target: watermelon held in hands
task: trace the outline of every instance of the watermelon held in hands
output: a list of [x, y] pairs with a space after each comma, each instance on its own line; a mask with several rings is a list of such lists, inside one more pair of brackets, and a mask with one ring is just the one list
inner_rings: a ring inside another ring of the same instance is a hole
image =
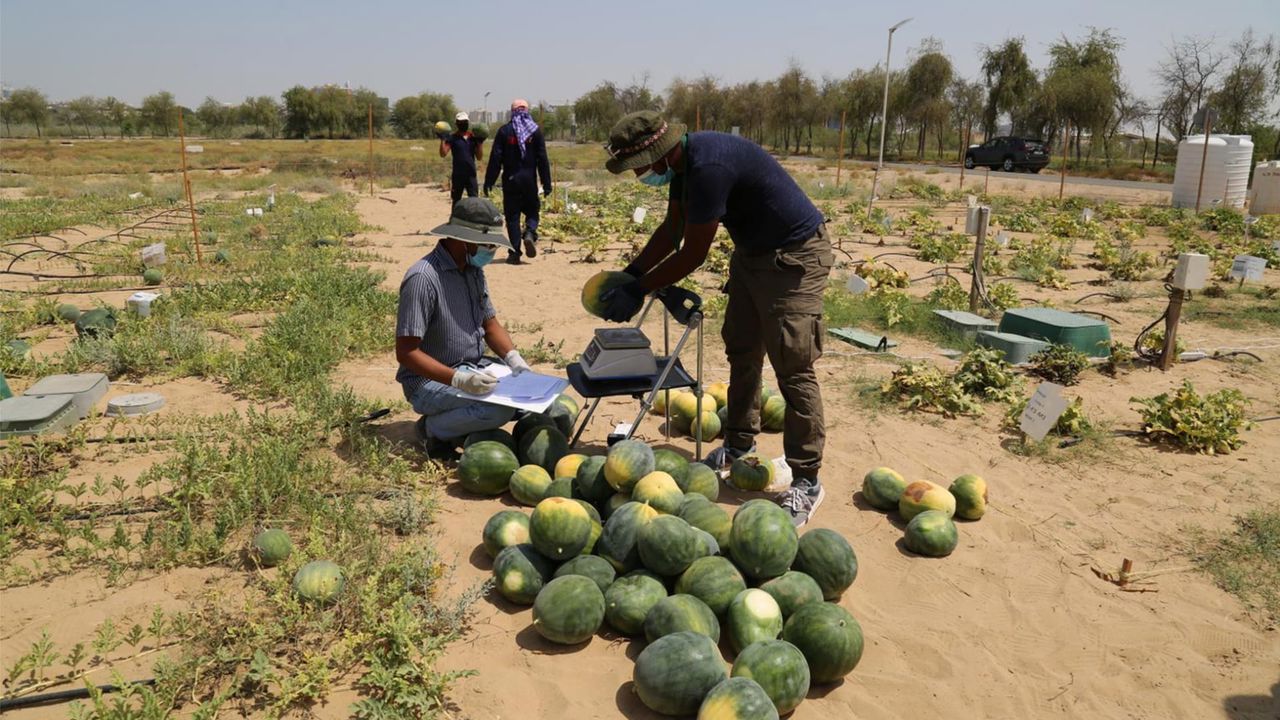
[[715, 556], [698, 558], [680, 576], [675, 585], [675, 592], [694, 596], [701, 600], [719, 617], [725, 615], [731, 602], [738, 594], [746, 589], [746, 584], [741, 574], [727, 558]]
[[491, 558], [496, 557], [504, 548], [529, 542], [529, 518], [524, 513], [514, 510], [502, 510], [491, 516], [484, 526], [482, 533], [483, 545], [487, 553]]
[[568, 442], [564, 434], [558, 429], [554, 427], [537, 427], [524, 434], [518, 441], [518, 456], [522, 463], [538, 465], [551, 474], [562, 458], [568, 454]]
[[697, 720], [778, 720], [779, 715], [771, 700], [760, 685], [753, 680], [745, 677], [731, 677], [714, 687], [704, 699], [697, 716]]
[[772, 460], [758, 453], [748, 453], [735, 459], [730, 467], [729, 480], [734, 487], [746, 491], [761, 491], [773, 484], [775, 477], [775, 469]]
[[793, 570], [762, 584], [759, 588], [770, 594], [776, 601], [781, 611], [784, 621], [800, 608], [809, 604], [823, 602], [822, 590], [812, 578], [804, 573]]
[[958, 544], [958, 532], [955, 524], [947, 513], [935, 510], [926, 510], [914, 516], [907, 526], [904, 537], [906, 548], [915, 553], [931, 557], [943, 557], [950, 554]]
[[681, 574], [697, 559], [704, 554], [704, 546], [697, 533], [689, 524], [677, 516], [671, 515], [660, 515], [649, 521], [640, 528], [637, 539], [637, 546], [640, 558], [645, 567], [662, 576], [673, 577]]
[[295, 574], [292, 584], [293, 591], [303, 600], [318, 604], [329, 604], [339, 596], [345, 586], [345, 577], [342, 568], [337, 564], [327, 560], [316, 560], [303, 565]]
[[759, 641], [776, 639], [784, 628], [784, 620], [779, 606], [772, 596], [764, 590], [754, 588], [742, 591], [731, 601], [726, 613], [726, 629], [730, 644], [735, 653]]
[[589, 542], [592, 529], [592, 517], [573, 499], [553, 497], [542, 500], [534, 509], [529, 520], [530, 539], [534, 547], [547, 558], [560, 561], [579, 555]]
[[536, 551], [531, 544], [521, 544], [508, 547], [499, 552], [494, 561], [493, 570], [496, 590], [509, 601], [521, 605], [529, 605], [533, 603], [546, 582], [552, 578], [554, 564]]
[[267, 529], [257, 534], [252, 540], [253, 556], [262, 567], [274, 567], [284, 562], [292, 553], [292, 543], [287, 533], [280, 529]]
[[655, 470], [641, 478], [635, 485], [632, 491], [632, 499], [637, 502], [648, 504], [663, 514], [677, 514], [683, 501], [684, 495], [675, 481], [670, 475], [664, 472]]
[[823, 599], [834, 602], [856, 580], [858, 569], [857, 558], [852, 548], [844, 537], [833, 530], [823, 528], [810, 530], [799, 538], [797, 555], [792, 567], [814, 579], [822, 591]]
[[648, 708], [663, 715], [676, 716], [688, 716], [698, 711], [705, 697], [727, 677], [723, 661], [714, 642], [706, 636], [692, 632], [677, 632], [658, 639], [645, 648], [636, 659], [633, 682], [637, 695]]
[[473, 444], [464, 450], [458, 464], [458, 474], [461, 486], [469, 492], [480, 495], [490, 496], [499, 495], [508, 489], [511, 476], [518, 468], [520, 464], [512, 451], [503, 444], [493, 441], [482, 441]]
[[605, 611], [605, 602], [603, 594], [595, 581], [591, 578], [575, 574], [556, 577], [546, 584], [538, 593], [533, 605], [533, 626], [538, 633], [551, 642], [566, 645], [576, 645], [587, 641], [597, 632], [603, 622]]
[[730, 535], [730, 551], [735, 562], [747, 577], [757, 580], [767, 580], [781, 575], [790, 568], [798, 549], [798, 536], [788, 513], [780, 507], [765, 499], [755, 499], [743, 504], [734, 515]]
[[818, 603], [804, 606], [787, 620], [781, 637], [796, 646], [806, 658], [813, 684], [825, 684], [839, 681], [856, 667], [863, 653], [864, 642], [860, 624], [842, 607], [832, 603]]
[[601, 296], [607, 291], [627, 284], [636, 279], [627, 273], [619, 271], [601, 271], [587, 280], [583, 287], [581, 294], [582, 307], [590, 314], [603, 319], [606, 306], [601, 300]]
[[644, 621], [644, 630], [647, 641], [651, 643], [666, 635], [686, 631], [699, 633], [718, 643], [720, 635], [720, 627], [715, 615], [705, 603], [692, 595], [682, 594], [674, 594], [661, 600], [653, 606]]
[[956, 509], [955, 516], [967, 520], [979, 520], [985, 513], [987, 502], [987, 485], [984, 479], [976, 475], [970, 474], [964, 474], [955, 479], [949, 489], [955, 500]]
[[702, 462], [690, 463], [686, 472], [686, 478], [683, 490], [687, 493], [696, 493], [702, 495], [712, 502], [717, 501], [720, 488], [720, 480], [715, 471]]
[[783, 430], [787, 405], [784, 397], [780, 394], [772, 396], [763, 404], [761, 412], [761, 420], [763, 428], [768, 431], [779, 432]]
[[901, 496], [907, 486], [906, 482], [900, 474], [888, 467], [877, 467], [867, 473], [864, 477], [862, 488], [862, 493], [865, 500], [873, 507], [880, 510], [890, 511], [898, 508]]
[[618, 442], [611, 447], [607, 454], [604, 469], [606, 479], [616, 491], [630, 493], [638, 481], [655, 470], [655, 459], [652, 449], [640, 440], [627, 439]]
[[903, 519], [909, 521], [921, 512], [932, 510], [944, 512], [949, 518], [955, 514], [956, 504], [956, 499], [947, 489], [928, 481], [918, 481], [910, 484], [905, 488], [899, 502], [899, 513]]
[[616, 631], [634, 637], [643, 634], [645, 619], [654, 605], [668, 596], [667, 590], [661, 581], [649, 574], [633, 573], [614, 581], [605, 592], [606, 608], [606, 620]]
[[546, 492], [552, 481], [552, 477], [540, 465], [528, 464], [520, 467], [512, 473], [509, 482], [509, 487], [512, 497], [525, 506], [535, 506], [545, 497]]
[[735, 660], [731, 672], [731, 677], [745, 677], [756, 681], [767, 694], [780, 715], [785, 715], [795, 709], [809, 692], [811, 678], [806, 658], [797, 647], [783, 640], [766, 640], [752, 644], [741, 651]]

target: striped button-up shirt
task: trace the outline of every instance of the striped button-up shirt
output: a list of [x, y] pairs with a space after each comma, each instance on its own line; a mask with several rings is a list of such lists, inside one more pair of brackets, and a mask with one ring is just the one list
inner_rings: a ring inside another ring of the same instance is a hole
[[[421, 338], [420, 349], [438, 361], [451, 367], [480, 361], [486, 347], [483, 323], [497, 314], [491, 303], [486, 280], [482, 269], [469, 266], [459, 268], [444, 246], [440, 245], [409, 268], [400, 286], [396, 336]], [[401, 364], [396, 376], [408, 399], [428, 380]]]

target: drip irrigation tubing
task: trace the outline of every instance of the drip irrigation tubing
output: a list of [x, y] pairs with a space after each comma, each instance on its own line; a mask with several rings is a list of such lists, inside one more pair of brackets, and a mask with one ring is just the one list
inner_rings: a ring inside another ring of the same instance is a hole
[[[89, 688], [74, 689], [13, 698], [0, 699], [0, 712], [35, 706], [66, 702], [91, 697], [92, 693]], [[117, 692], [124, 690], [125, 686], [109, 684], [96, 686], [96, 691], [103, 694]], [[148, 686], [156, 684], [155, 677], [128, 683], [128, 687], [137, 686]]]

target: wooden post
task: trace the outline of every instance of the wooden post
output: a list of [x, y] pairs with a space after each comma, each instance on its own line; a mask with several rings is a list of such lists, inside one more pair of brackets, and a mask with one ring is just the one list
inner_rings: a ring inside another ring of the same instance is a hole
[[1062, 166], [1060, 174], [1060, 178], [1059, 201], [1061, 202], [1063, 198], [1065, 187], [1065, 181], [1067, 173], [1069, 134], [1070, 123], [1067, 121], [1064, 126], [1063, 136]]
[[697, 105], [696, 108], [696, 126], [695, 124], [696, 131], [701, 131], [702, 127], [701, 124], [701, 120], [700, 105]]
[[1185, 294], [1183, 290], [1174, 288], [1171, 292], [1169, 304], [1166, 315], [1164, 341], [1159, 363], [1160, 369], [1166, 371], [1170, 369], [1176, 360], [1176, 334]]
[[185, 141], [185, 134], [182, 109], [178, 107], [178, 126], [180, 137], [180, 145], [181, 163], [185, 196], [188, 203], [191, 220], [193, 239], [198, 264], [203, 264], [200, 244], [199, 231], [188, 170]]
[[965, 168], [964, 155], [967, 151], [969, 145], [971, 128], [966, 127], [965, 138], [963, 142], [961, 162], [959, 185], [959, 190], [963, 191], [964, 184]]
[[370, 196], [374, 196], [374, 176], [373, 153], [373, 119], [372, 104], [368, 104], [368, 130], [369, 142], [368, 146], [369, 150], [369, 190]]
[[990, 214], [990, 208], [982, 205], [979, 209], [978, 227], [976, 237], [969, 302], [969, 311], [973, 313], [977, 312], [979, 308], [983, 283], [982, 272], [985, 241]]
[[843, 138], [847, 111], [842, 110], [838, 140], [837, 161], [836, 185], [837, 191], [840, 187], [843, 151]]
[[1198, 214], [1201, 208], [1201, 200], [1205, 170], [1207, 162], [1207, 154], [1209, 145], [1211, 124], [1210, 119], [1210, 113], [1206, 107], [1204, 110], [1204, 148], [1202, 154], [1202, 160], [1199, 175], [1195, 212]]
[[983, 192], [984, 196], [989, 196], [989, 187], [990, 167], [988, 166], [985, 171], [984, 182], [984, 188]]

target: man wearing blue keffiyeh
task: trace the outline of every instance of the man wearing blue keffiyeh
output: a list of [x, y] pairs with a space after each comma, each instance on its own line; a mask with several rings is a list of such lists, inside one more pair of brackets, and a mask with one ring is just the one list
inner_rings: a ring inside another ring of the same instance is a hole
[[[544, 139], [538, 125], [530, 115], [528, 102], [518, 98], [511, 104], [511, 120], [500, 128], [494, 137], [483, 188], [484, 193], [487, 197], [501, 174], [503, 195], [503, 210], [509, 238], [513, 247], [507, 259], [508, 264], [521, 264], [521, 248], [531, 258], [536, 256], [537, 228], [539, 220], [540, 202], [538, 187], [540, 181], [543, 196], [550, 195], [552, 187], [549, 163]], [[521, 226], [521, 214], [524, 218], [523, 230]]]

